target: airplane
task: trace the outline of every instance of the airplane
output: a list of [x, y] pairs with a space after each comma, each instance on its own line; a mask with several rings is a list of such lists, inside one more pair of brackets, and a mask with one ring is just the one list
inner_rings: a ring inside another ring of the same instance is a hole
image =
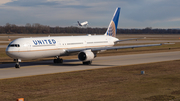
[[85, 26], [89, 25], [88, 24], [88, 21], [83, 22], [81, 23], [78, 21], [77, 20], [78, 26], [82, 26], [80, 27]]
[[113, 46], [116, 44], [123, 41], [133, 40], [142, 39], [140, 38], [134, 38], [122, 40], [119, 40], [116, 36], [116, 31], [117, 29], [120, 12], [120, 7], [116, 8], [116, 9], [112, 19], [104, 35], [90, 35], [90, 34], [82, 36], [52, 36], [54, 37], [48, 36], [48, 37], [20, 38], [16, 39], [9, 44], [6, 49], [6, 53], [9, 57], [13, 58], [16, 63], [15, 68], [20, 68], [20, 66], [19, 62], [21, 62], [21, 60], [25, 60], [42, 58], [51, 57], [55, 57], [54, 62], [55, 63], [63, 63], [63, 59], [59, 57], [63, 56], [76, 55], [77, 55], [79, 60], [85, 65], [91, 65], [92, 61], [97, 55], [97, 53], [107, 50], [113, 50], [129, 48], [146, 47], [155, 46], [159, 46], [163, 44], [151, 44], [141, 45], [121, 46]]

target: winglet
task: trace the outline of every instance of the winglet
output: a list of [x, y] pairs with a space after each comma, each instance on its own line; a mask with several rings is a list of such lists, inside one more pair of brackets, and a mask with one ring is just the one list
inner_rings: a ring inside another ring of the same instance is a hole
[[116, 10], [111, 21], [107, 30], [105, 34], [106, 35], [107, 35], [111, 36], [116, 37], [116, 33], [119, 19], [120, 12], [120, 8], [118, 8], [120, 7], [116, 8]]

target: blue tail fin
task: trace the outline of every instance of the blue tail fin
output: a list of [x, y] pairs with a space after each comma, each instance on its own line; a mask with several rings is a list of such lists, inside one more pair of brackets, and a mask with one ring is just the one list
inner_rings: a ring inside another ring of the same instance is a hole
[[107, 30], [105, 34], [106, 35], [107, 35], [111, 36], [116, 37], [116, 34], [118, 23], [120, 12], [120, 8], [118, 8], [120, 7], [116, 8], [116, 10], [111, 21]]
[[77, 22], [79, 26], [82, 26], [79, 22], [78, 20]]

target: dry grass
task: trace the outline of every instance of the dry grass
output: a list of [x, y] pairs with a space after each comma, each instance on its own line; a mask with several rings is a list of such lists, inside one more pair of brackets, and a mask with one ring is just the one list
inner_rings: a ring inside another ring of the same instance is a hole
[[[69, 101], [170, 101], [168, 100], [177, 101], [180, 99], [180, 59], [179, 61], [175, 61], [155, 63], [138, 65], [115, 67], [103, 69], [93, 70], [80, 71], [78, 72], [62, 73], [47, 75], [28, 77], [18, 78], [14, 79], [0, 80], [0, 97], [2, 101], [12, 101], [19, 97], [23, 97], [27, 101]], [[140, 75], [140, 71], [145, 70], [145, 75]]]

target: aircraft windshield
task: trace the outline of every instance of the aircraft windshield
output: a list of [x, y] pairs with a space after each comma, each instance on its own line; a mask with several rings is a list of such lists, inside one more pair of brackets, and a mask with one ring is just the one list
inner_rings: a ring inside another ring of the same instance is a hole
[[9, 47], [20, 47], [20, 45], [18, 44], [9, 44], [8, 48]]

